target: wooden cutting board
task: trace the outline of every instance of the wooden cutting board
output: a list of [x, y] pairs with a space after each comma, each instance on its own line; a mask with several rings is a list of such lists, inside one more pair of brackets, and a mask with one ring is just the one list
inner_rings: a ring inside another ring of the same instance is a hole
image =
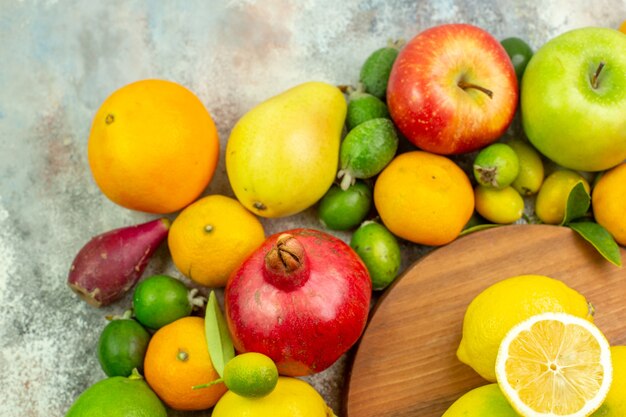
[[[559, 279], [583, 294], [596, 308], [595, 322], [613, 345], [626, 344], [626, 270], [615, 266], [602, 258], [592, 246], [568, 228], [543, 225], [513, 225], [484, 230], [461, 238], [428, 254], [409, 268], [379, 300], [364, 334], [356, 350], [345, 392], [344, 415], [348, 417], [409, 417], [440, 417], [450, 404], [470, 389], [486, 384], [471, 368], [458, 361], [455, 354], [461, 338], [463, 316], [470, 301], [486, 287], [504, 278], [525, 274], [540, 274]], [[626, 251], [622, 249], [622, 258], [626, 262]]]

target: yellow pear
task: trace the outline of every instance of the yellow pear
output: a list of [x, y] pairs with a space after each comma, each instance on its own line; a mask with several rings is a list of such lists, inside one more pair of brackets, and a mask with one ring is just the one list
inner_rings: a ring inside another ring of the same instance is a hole
[[292, 215], [302, 211], [316, 203], [331, 186], [337, 172], [340, 141], [347, 109], [346, 99], [338, 88], [323, 82], [308, 82], [292, 88], [259, 104], [243, 116], [233, 128], [226, 147], [226, 167], [229, 180], [237, 199], [251, 211], [260, 216], [272, 218]]

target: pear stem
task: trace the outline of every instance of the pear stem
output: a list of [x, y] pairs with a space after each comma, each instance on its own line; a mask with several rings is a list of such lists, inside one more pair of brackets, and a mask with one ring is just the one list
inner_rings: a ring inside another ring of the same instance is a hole
[[595, 74], [592, 77], [591, 82], [592, 88], [597, 89], [599, 85], [598, 84], [599, 76], [601, 72], [605, 65], [605, 63], [604, 62], [600, 62], [597, 69], [596, 70]]
[[460, 81], [459, 81], [457, 85], [461, 88], [465, 90], [465, 89], [470, 88], [476, 89], [482, 92], [488, 96], [491, 100], [493, 97], [493, 92], [490, 90], [484, 87], [471, 83], [462, 80]]

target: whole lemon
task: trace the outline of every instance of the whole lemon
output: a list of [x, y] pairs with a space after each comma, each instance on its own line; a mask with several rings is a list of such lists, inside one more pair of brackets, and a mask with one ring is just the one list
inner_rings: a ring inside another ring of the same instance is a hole
[[487, 416], [508, 417], [519, 417], [518, 413], [513, 409], [497, 384], [491, 384], [476, 388], [466, 393], [454, 402], [441, 417], [483, 417]]
[[190, 91], [181, 85], [165, 80], [150, 79], [132, 83], [119, 89], [106, 99], [97, 112], [94, 118], [88, 143], [88, 159], [95, 182], [106, 196], [115, 203], [130, 209], [153, 213], [170, 213], [185, 207], [197, 198], [206, 188], [213, 176], [219, 156], [219, 141], [215, 124], [201, 101]]
[[375, 184], [374, 193], [375, 206], [385, 226], [395, 235], [415, 243], [434, 246], [449, 243], [457, 237], [474, 212], [474, 193], [468, 177], [456, 164], [446, 157], [422, 151], [413, 151], [398, 155], [380, 174]]
[[244, 397], [236, 394], [232, 391], [228, 391], [217, 403], [212, 413], [212, 417], [228, 417], [235, 416], [258, 417], [334, 417], [335, 415], [318, 392], [304, 380], [290, 377], [279, 377], [278, 382], [274, 390], [266, 396], [259, 398]]
[[221, 195], [211, 195], [198, 200], [184, 209], [173, 222], [168, 235], [168, 244], [173, 261], [179, 271], [192, 280], [202, 285], [212, 287], [221, 287], [225, 286], [230, 273], [265, 240], [264, 229], [258, 218], [243, 207], [237, 200]]
[[605, 400], [602, 406], [591, 415], [591, 417], [621, 417], [626, 416], [626, 346], [611, 346], [611, 356], [613, 368], [613, 379], [611, 387]]
[[540, 275], [523, 275], [505, 279], [492, 285], [475, 297], [469, 305], [464, 316], [462, 340], [457, 351], [457, 357], [472, 368], [488, 381], [496, 381], [495, 364], [500, 343], [506, 334], [513, 326], [534, 315], [546, 312], [565, 312], [592, 321], [592, 307], [582, 295], [559, 280]]
[[592, 205], [595, 218], [598, 223], [607, 229], [619, 244], [626, 246], [626, 163], [622, 163], [616, 167], [606, 172], [600, 177], [595, 186], [592, 195]]

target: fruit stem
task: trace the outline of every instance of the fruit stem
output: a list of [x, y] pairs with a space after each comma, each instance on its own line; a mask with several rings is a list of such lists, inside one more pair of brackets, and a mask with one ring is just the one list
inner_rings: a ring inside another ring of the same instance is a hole
[[162, 223], [162, 224], [166, 230], [169, 230], [171, 226], [172, 223], [170, 219], [165, 217], [164, 217], [160, 219]]
[[128, 309], [121, 315], [109, 315], [105, 316], [106, 320], [111, 321], [116, 320], [131, 319], [133, 314], [133, 310], [132, 309]]
[[199, 290], [196, 288], [191, 288], [193, 289], [189, 290], [187, 298], [189, 303], [192, 307], [192, 308], [199, 307], [197, 308], [202, 308], [206, 302], [206, 297], [200, 294], [199, 295]]
[[600, 62], [596, 71], [592, 77], [591, 82], [592, 88], [597, 89], [599, 85], [598, 84], [599, 76], [601, 72], [605, 65], [605, 63], [604, 62]]
[[289, 234], [282, 234], [278, 238], [274, 246], [266, 255], [265, 260], [264, 276], [269, 283], [284, 290], [289, 291], [297, 288], [304, 284], [308, 278], [309, 274], [308, 259], [303, 246], [295, 237]]
[[491, 100], [493, 97], [493, 92], [490, 90], [484, 87], [471, 83], [465, 82], [467, 81], [460, 80], [457, 85], [464, 90], [470, 88], [476, 89], [482, 92], [488, 96]]
[[263, 211], [267, 209], [267, 208], [263, 203], [256, 201], [253, 203], [253, 207], [258, 210], [261, 211]]
[[133, 368], [132, 372], [131, 373], [128, 377], [128, 379], [133, 380], [139, 380], [143, 379], [143, 377], [139, 372], [137, 368]]
[[179, 350], [176, 357], [178, 361], [185, 362], [188, 360], [189, 356], [187, 352], [183, 350], [179, 349]]
[[360, 82], [359, 82], [356, 87], [350, 86], [348, 86], [348, 88], [346, 92], [348, 96], [348, 101], [353, 101], [364, 96], [368, 95], [370, 94], [366, 93], [364, 85]]
[[480, 183], [486, 183], [490, 184], [493, 188], [498, 188], [497, 175], [497, 167], [485, 167], [478, 165], [474, 165], [473, 168], [478, 174], [480, 178]]
[[219, 378], [215, 380], [208, 383], [197, 385], [192, 386], [192, 390], [208, 388], [214, 385], [216, 385], [223, 382], [223, 378]]
[[344, 191], [346, 191], [352, 184], [353, 186], [356, 181], [356, 179], [346, 170], [340, 170], [337, 175], [337, 178], [341, 180], [340, 184], [340, 188]]
[[403, 38], [399, 38], [395, 40], [391, 39], [388, 39], [387, 43], [387, 47], [399, 50], [403, 48], [406, 43], [406, 42]]

